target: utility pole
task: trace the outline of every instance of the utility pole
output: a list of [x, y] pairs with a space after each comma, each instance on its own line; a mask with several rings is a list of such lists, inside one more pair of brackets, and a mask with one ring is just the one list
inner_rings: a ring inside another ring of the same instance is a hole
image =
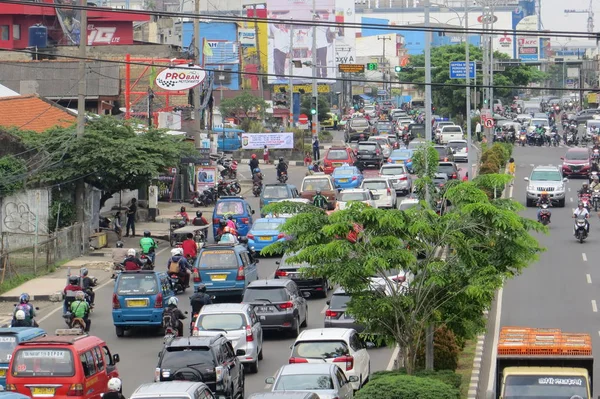
[[[255, 38], [256, 46], [256, 50], [258, 62], [257, 68], [258, 74], [258, 84], [261, 98], [264, 102], [263, 74], [262, 76], [262, 61], [261, 63], [262, 57], [261, 52], [259, 31], [259, 27], [257, 19], [257, 9], [256, 4], [253, 5], [254, 21]], [[198, 1], [200, 0], [195, 0]]]
[[[316, 55], [317, 47], [317, 27], [315, 23], [312, 32], [312, 96], [317, 99], [316, 102], [316, 113], [312, 117], [312, 134], [313, 138], [318, 137], [319, 130], [318, 127], [318, 96], [317, 73], [317, 53]], [[316, 18], [316, 0], [312, 0], [312, 15], [313, 22]]]
[[152, 127], [153, 113], [153, 101], [155, 96], [153, 91], [149, 86], [148, 88], [148, 128]]
[[468, 173], [468, 179], [472, 180], [474, 176], [473, 175], [472, 164], [473, 166], [472, 156], [473, 152], [472, 147], [472, 141], [471, 110], [471, 98], [470, 75], [470, 48], [468, 26], [469, 28], [468, 15], [469, 0], [465, 0], [464, 9], [465, 14], [464, 18], [465, 24], [465, 45], [466, 79], [466, 110], [467, 132], [467, 147], [468, 165], [467, 169]]
[[[81, 6], [79, 46], [79, 68], [78, 72], [79, 76], [78, 91], [77, 138], [81, 139], [84, 135], [86, 121], [85, 108], [87, 85], [86, 60], [87, 32], [87, 10], [84, 8], [87, 7], [87, 0], [81, 0]], [[85, 183], [82, 177], [76, 181], [76, 209], [78, 222], [82, 224], [82, 247], [84, 251], [88, 248], [87, 241], [87, 232], [85, 226]]]
[[[195, 133], [194, 137], [195, 147], [197, 149], [201, 148], [201, 132], [202, 128], [201, 121], [202, 117], [201, 100], [202, 85], [198, 85], [193, 90], [194, 101], [195, 111], [194, 109], [195, 117]], [[200, 0], [195, 0], [195, 17], [193, 20], [195, 50], [195, 56], [196, 65], [202, 65], [203, 48], [203, 44], [200, 38], [200, 25], [198, 17], [200, 13]], [[214, 86], [214, 79], [213, 84]]]
[[289, 79], [288, 86], [288, 90], [290, 115], [289, 124], [290, 128], [294, 126], [294, 99], [293, 101], [294, 94], [293, 77], [292, 79], [293, 71], [293, 37], [294, 27], [292, 23], [289, 26], [290, 33], [289, 50], [288, 81]]
[[494, 50], [493, 45], [494, 13], [494, 4], [492, 1], [491, 6], [491, 19], [489, 41], [490, 63], [490, 69], [489, 86], [490, 84], [489, 93], [489, 104], [492, 111], [492, 117], [494, 113], [494, 92], [493, 88], [494, 66]]
[[377, 39], [383, 41], [383, 50], [382, 61], [383, 81], [383, 90], [386, 90], [387, 75], [386, 74], [387, 70], [386, 49], [386, 40], [391, 40], [391, 37], [382, 36], [378, 36]]

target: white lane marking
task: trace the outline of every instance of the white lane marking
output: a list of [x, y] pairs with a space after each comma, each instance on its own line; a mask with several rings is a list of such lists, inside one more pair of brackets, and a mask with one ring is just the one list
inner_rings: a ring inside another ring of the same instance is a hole
[[592, 284], [591, 274], [590, 276], [590, 274], [586, 274], [586, 280], [588, 284]]
[[397, 344], [392, 353], [390, 360], [387, 366], [386, 370], [389, 371], [393, 370], [394, 366], [395, 363], [399, 353], [400, 348]]
[[487, 389], [489, 391], [495, 391], [495, 378], [496, 376], [495, 367], [497, 359], [497, 353], [495, 349], [498, 345], [499, 335], [501, 316], [501, 312], [503, 292], [502, 286], [498, 291], [496, 313], [494, 329], [493, 343], [491, 353], [491, 357], [489, 375]]
[[591, 300], [592, 308], [593, 312], [598, 312], [597, 303], [596, 305], [596, 300]]
[[582, 258], [584, 262], [587, 262], [587, 257], [585, 253], [582, 253]]
[[570, 186], [568, 189], [569, 193], [571, 190]]
[[328, 305], [326, 304], [323, 309], [322, 309], [320, 313], [323, 314], [325, 313], [328, 307]]
[[568, 201], [573, 202], [573, 198], [572, 197], [568, 199], [570, 200]]

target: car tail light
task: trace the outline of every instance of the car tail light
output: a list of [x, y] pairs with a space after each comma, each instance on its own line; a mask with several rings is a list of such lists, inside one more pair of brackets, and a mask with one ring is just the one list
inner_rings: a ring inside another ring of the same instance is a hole
[[163, 308], [163, 297], [162, 293], [158, 293], [156, 297], [155, 303], [154, 307], [157, 308]]
[[276, 270], [275, 275], [277, 277], [286, 277], [288, 273], [286, 271], [282, 270]]
[[155, 368], [155, 372], [154, 379], [155, 382], [160, 382], [160, 375], [161, 369], [159, 368]]
[[254, 341], [254, 339], [252, 329], [250, 325], [247, 325], [246, 328], [246, 342], [250, 342]]
[[213, 224], [215, 225], [219, 225], [220, 221], [220, 219], [216, 218], [213, 219]]
[[198, 268], [194, 268], [193, 271], [193, 279], [194, 283], [198, 283], [202, 281], [200, 276]]
[[241, 218], [241, 223], [246, 224], [250, 223], [249, 222], [249, 218]]
[[277, 306], [280, 310], [289, 309], [293, 308], [293, 303], [289, 301], [287, 302], [285, 302], [278, 305]]
[[453, 173], [451, 177], [452, 179], [456, 179], [457, 177], [456, 173]]
[[243, 266], [240, 266], [238, 269], [237, 273], [236, 280], [240, 281], [241, 280], [245, 280], [245, 272]]
[[469, 153], [468, 152], [468, 147], [465, 147], [465, 152]]
[[82, 396], [84, 395], [83, 384], [71, 384], [67, 393], [67, 396]]
[[345, 363], [345, 370], [348, 371], [353, 369], [354, 358], [352, 356], [348, 355], [346, 356], [338, 357], [333, 360], [334, 363]]
[[283, 233], [279, 233], [277, 237], [277, 239], [283, 239], [285, 236], [285, 234]]
[[219, 367], [215, 367], [215, 371], [216, 379], [217, 382], [221, 382], [223, 380], [224, 374], [224, 368], [221, 366], [217, 366]]
[[387, 188], [387, 194], [390, 195], [391, 195], [391, 189], [389, 188]]
[[333, 311], [328, 309], [327, 311], [326, 309], [325, 315], [326, 317], [330, 317], [334, 318], [337, 317], [338, 313], [338, 312]]
[[407, 180], [407, 176], [402, 176], [398, 179], [403, 181]]
[[121, 308], [120, 303], [118, 297], [116, 293], [113, 293], [112, 302], [112, 308], [115, 309], [119, 309]]
[[247, 238], [250, 239], [254, 240], [255, 236], [254, 238], [254, 235], [249, 233], [248, 235], [247, 233]]
[[308, 360], [303, 358], [299, 358], [293, 357], [289, 359], [289, 364], [306, 363], [308, 363]]
[[378, 150], [376, 150], [376, 155], [380, 155], [380, 151]]
[[357, 180], [357, 176], [352, 176], [352, 179], [350, 179], [354, 181]]

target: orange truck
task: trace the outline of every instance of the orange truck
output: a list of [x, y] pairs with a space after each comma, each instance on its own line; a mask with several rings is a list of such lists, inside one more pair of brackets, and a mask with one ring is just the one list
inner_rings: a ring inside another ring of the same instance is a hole
[[497, 350], [496, 375], [496, 398], [508, 399], [523, 398], [592, 398], [593, 357], [591, 335], [582, 333], [566, 333], [558, 329], [543, 329], [523, 327], [503, 327], [500, 332]]

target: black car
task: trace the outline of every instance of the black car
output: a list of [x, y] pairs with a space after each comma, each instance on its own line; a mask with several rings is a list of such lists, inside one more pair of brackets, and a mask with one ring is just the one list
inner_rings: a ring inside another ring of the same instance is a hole
[[178, 337], [168, 340], [160, 353], [154, 382], [179, 380], [204, 382], [215, 395], [229, 398], [244, 397], [245, 377], [243, 367], [233, 349], [231, 342], [223, 335], [208, 337]]
[[417, 123], [412, 123], [408, 125], [408, 130], [407, 128], [408, 134], [409, 134], [411, 139], [414, 139], [418, 137], [423, 138], [425, 138], [425, 124]]
[[393, 123], [388, 121], [377, 121], [374, 126], [373, 130], [376, 135], [380, 135], [391, 134], [395, 132], [395, 129]]
[[345, 137], [345, 142], [358, 141], [362, 135], [366, 140], [370, 136], [371, 130], [371, 125], [367, 119], [361, 118], [354, 118], [349, 120], [346, 124]]
[[453, 162], [439, 162], [437, 168], [436, 173], [445, 173], [448, 177], [449, 180], [454, 179], [458, 179], [459, 177], [459, 172], [461, 169], [457, 167], [455, 163]]
[[439, 157], [438, 161], [445, 162], [454, 162], [454, 154], [451, 148], [447, 146], [440, 145], [436, 145], [433, 147], [438, 153]]
[[362, 170], [369, 166], [372, 166], [379, 169], [383, 163], [384, 160], [383, 151], [380, 145], [377, 141], [362, 141], [358, 143], [357, 152], [357, 159], [355, 163], [355, 166]]
[[258, 317], [262, 326], [263, 330], [288, 330], [295, 339], [300, 333], [300, 327], [305, 327], [307, 324], [308, 312], [308, 306], [305, 296], [310, 296], [310, 293], [301, 293], [295, 282], [291, 280], [274, 279], [258, 280], [249, 284], [243, 297], [242, 302], [254, 306], [254, 310]]
[[296, 283], [301, 292], [309, 292], [325, 298], [327, 295], [329, 284], [327, 280], [321, 277], [316, 277], [307, 272], [303, 273], [300, 269], [304, 269], [307, 271], [312, 267], [307, 264], [298, 264], [292, 263], [288, 260], [292, 255], [284, 254], [282, 260], [275, 262], [278, 266], [274, 276], [275, 279], [290, 279]]

